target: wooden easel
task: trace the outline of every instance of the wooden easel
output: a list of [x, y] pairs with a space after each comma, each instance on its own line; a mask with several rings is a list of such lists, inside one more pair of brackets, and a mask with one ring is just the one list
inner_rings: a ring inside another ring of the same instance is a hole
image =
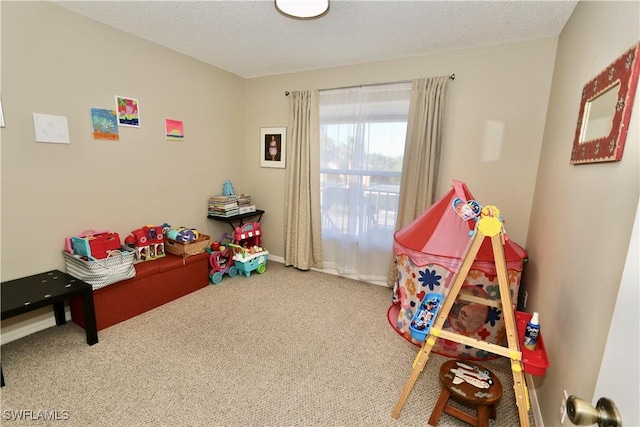
[[[529, 400], [524, 375], [522, 360], [516, 326], [514, 309], [511, 300], [504, 248], [504, 233], [499, 211], [495, 206], [487, 206], [482, 209], [481, 217], [477, 222], [472, 240], [452, 286], [425, 341], [413, 362], [413, 370], [391, 414], [394, 419], [398, 417], [420, 374], [428, 361], [429, 355], [438, 338], [442, 338], [510, 358], [513, 375], [515, 396], [521, 427], [529, 427]], [[495, 305], [502, 307], [505, 324], [508, 347], [506, 347], [486, 342], [442, 329], [456, 298], [490, 306]], [[486, 236], [490, 237], [496, 266], [501, 300], [501, 305], [489, 300], [460, 293], [464, 281]]]

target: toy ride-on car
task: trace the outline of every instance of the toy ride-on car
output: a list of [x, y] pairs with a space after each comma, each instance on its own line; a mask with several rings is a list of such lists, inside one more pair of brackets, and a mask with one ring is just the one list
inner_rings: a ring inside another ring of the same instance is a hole
[[209, 261], [210, 273], [209, 271], [210, 283], [218, 285], [222, 280], [224, 273], [226, 273], [231, 277], [237, 276], [238, 270], [233, 259], [234, 255], [234, 251], [232, 248], [224, 246], [219, 246], [216, 250], [212, 248], [207, 250], [210, 254]]

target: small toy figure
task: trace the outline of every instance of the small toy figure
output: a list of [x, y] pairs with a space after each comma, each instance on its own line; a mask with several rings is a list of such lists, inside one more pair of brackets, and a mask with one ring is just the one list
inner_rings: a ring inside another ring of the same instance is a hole
[[224, 196], [228, 196], [235, 195], [235, 191], [233, 186], [230, 180], [226, 180], [223, 184], [223, 188], [222, 193]]

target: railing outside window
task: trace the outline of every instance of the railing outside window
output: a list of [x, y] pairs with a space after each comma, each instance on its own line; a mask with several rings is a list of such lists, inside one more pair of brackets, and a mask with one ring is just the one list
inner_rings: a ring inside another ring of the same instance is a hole
[[[361, 235], [372, 232], [388, 234], [394, 231], [398, 207], [400, 172], [394, 172], [370, 171], [364, 172], [321, 169], [321, 192], [323, 223], [323, 230], [345, 234]], [[358, 206], [357, 215], [346, 215], [345, 210], [347, 206]], [[349, 183], [355, 180], [359, 181], [357, 185], [350, 186]]]

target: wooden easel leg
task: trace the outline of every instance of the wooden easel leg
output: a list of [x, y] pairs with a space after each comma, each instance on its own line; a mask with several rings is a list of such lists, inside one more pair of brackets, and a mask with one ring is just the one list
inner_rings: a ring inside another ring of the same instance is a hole
[[[520, 420], [520, 427], [529, 427], [529, 402], [528, 393], [524, 376], [524, 372], [522, 370], [522, 363], [518, 361], [512, 361], [512, 366], [514, 382], [514, 392]], [[516, 363], [518, 367], [513, 368]]]
[[[515, 320], [515, 315], [513, 305], [511, 298], [503, 244], [503, 235], [501, 234], [491, 237], [492, 245], [496, 267], [499, 286], [502, 303], [503, 315], [509, 350], [520, 355], [518, 336]], [[511, 359], [511, 366], [513, 374], [515, 398], [518, 409], [521, 427], [529, 427], [529, 418], [528, 414], [529, 408], [528, 392], [527, 391], [522, 362], [518, 360]]]

